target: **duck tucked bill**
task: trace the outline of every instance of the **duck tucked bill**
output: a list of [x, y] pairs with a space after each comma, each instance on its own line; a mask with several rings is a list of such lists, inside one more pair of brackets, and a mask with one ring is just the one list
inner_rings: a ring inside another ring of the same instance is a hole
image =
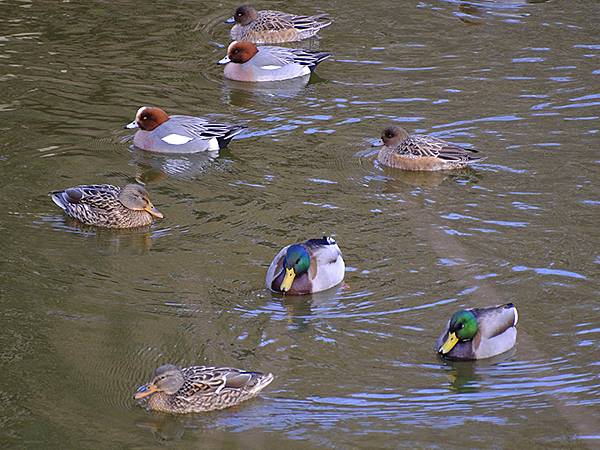
[[106, 184], [99, 185], [82, 185], [62, 190], [51, 192], [52, 200], [69, 216], [87, 225], [112, 228], [128, 228], [144, 226], [151, 224], [154, 218], [163, 218], [163, 214], [158, 211], [150, 201], [148, 194], [144, 187], [136, 184], [128, 184], [123, 188]]
[[225, 64], [224, 73], [225, 78], [237, 81], [256, 82], [279, 81], [309, 75], [316, 67], [320, 63], [331, 56], [331, 53], [270, 46], [257, 47], [254, 43], [233, 41], [228, 47], [227, 56], [220, 60], [218, 64]]
[[405, 170], [418, 171], [431, 171], [463, 168], [473, 163], [481, 161], [486, 158], [473, 156], [478, 150], [464, 148], [435, 137], [426, 135], [411, 135], [401, 127], [393, 126], [385, 129], [382, 134], [383, 147], [379, 150], [378, 160], [384, 165]]
[[518, 313], [513, 303], [503, 305], [485, 308], [477, 308], [461, 310], [454, 313], [448, 322], [445, 329], [437, 340], [436, 347], [439, 354], [450, 359], [463, 360], [468, 360], [488, 358], [508, 351], [516, 344]]
[[273, 381], [274, 376], [270, 373], [266, 374], [227, 367], [220, 367], [193, 366], [182, 369], [174, 365], [166, 364], [156, 369], [150, 382], [138, 388], [133, 398], [138, 399], [148, 398], [147, 407], [152, 410], [179, 414], [203, 412], [224, 409], [238, 404], [254, 397]]
[[342, 282], [345, 272], [345, 264], [340, 249], [333, 238], [325, 236], [321, 239], [311, 239], [306, 242], [285, 246], [274, 258], [266, 274], [266, 287], [272, 291], [295, 295], [310, 294], [328, 289]]
[[163, 110], [157, 107], [145, 106], [138, 109], [135, 120], [126, 126], [127, 129], [139, 128], [134, 137], [133, 141], [135, 146], [144, 150], [163, 153], [193, 153], [205, 151], [217, 151], [226, 147], [234, 136], [240, 133], [245, 127], [241, 125], [228, 125], [217, 123], [212, 123], [205, 118], [183, 115], [176, 115], [170, 116]]
[[290, 14], [278, 11], [269, 10], [257, 11], [250, 5], [242, 5], [236, 9], [232, 18], [228, 19], [227, 23], [235, 23], [231, 30], [232, 40], [253, 42], [257, 44], [269, 44], [298, 41], [314, 36], [323, 28], [328, 26], [332, 23], [325, 14], [311, 16]]

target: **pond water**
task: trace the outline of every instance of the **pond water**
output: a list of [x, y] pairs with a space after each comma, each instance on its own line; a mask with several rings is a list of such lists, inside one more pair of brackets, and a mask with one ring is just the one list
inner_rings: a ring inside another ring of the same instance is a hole
[[[271, 2], [256, 6], [305, 13], [329, 12], [336, 20], [318, 39], [294, 45], [331, 51], [334, 58], [321, 64], [308, 85], [292, 82], [273, 87], [225, 82], [216, 61], [224, 56], [229, 27], [223, 23], [237, 3], [188, 1], [48, 2], [0, 0], [0, 164], [2, 253], [0, 327], [0, 443], [15, 448], [495, 448], [595, 448], [600, 444], [600, 291], [600, 28], [600, 1], [395, 1]], [[133, 401], [132, 394], [161, 363], [227, 365], [275, 373], [276, 379], [260, 397], [231, 410], [179, 417], [148, 412]], [[247, 124], [248, 129], [218, 156], [152, 156], [131, 148], [131, 131], [121, 128], [147, 103], [176, 114], [207, 115], [226, 122]], [[65, 219], [46, 194], [76, 184], [106, 182], [121, 185], [137, 180], [144, 182], [165, 219], [146, 229], [114, 232], [82, 227]], [[433, 345], [447, 318], [460, 307], [485, 306], [514, 301], [520, 312], [518, 344], [513, 351], [488, 361], [455, 364], [437, 359]], [[284, 298], [264, 290], [264, 273], [277, 250], [286, 244], [326, 234], [336, 237], [348, 266], [344, 285], [309, 298]], [[373, 144], [390, 123], [477, 148], [488, 158], [471, 170], [452, 173], [406, 173], [379, 166]]]

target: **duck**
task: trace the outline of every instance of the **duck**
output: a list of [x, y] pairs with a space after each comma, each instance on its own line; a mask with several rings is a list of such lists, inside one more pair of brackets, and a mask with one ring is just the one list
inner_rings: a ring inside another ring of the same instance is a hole
[[147, 407], [151, 410], [174, 414], [197, 413], [223, 409], [237, 405], [256, 396], [268, 385], [273, 381], [274, 377], [271, 373], [267, 374], [226, 367], [191, 366], [184, 369], [172, 364], [166, 364], [157, 368], [154, 372], [150, 382], [139, 387], [134, 395], [135, 400], [147, 398]]
[[280, 250], [274, 258], [267, 271], [266, 278], [266, 287], [275, 292], [293, 295], [304, 295], [319, 292], [330, 288], [342, 282], [345, 274], [345, 264], [339, 247], [333, 238], [325, 236], [319, 239], [310, 239], [302, 243], [291, 244]]
[[509, 303], [492, 307], [465, 309], [455, 312], [451, 317], [436, 343], [436, 348], [439, 354], [446, 358], [456, 360], [473, 360], [489, 358], [505, 352], [513, 348], [516, 342], [517, 332], [518, 313], [514, 303]]
[[225, 22], [230, 23], [235, 23], [230, 33], [233, 40], [252, 42], [258, 44], [269, 44], [300, 41], [314, 36], [323, 28], [329, 26], [332, 22], [325, 13], [312, 16], [291, 14], [279, 11], [269, 10], [258, 11], [250, 5], [242, 5], [236, 9], [233, 16]]
[[447, 170], [464, 168], [476, 162], [484, 160], [485, 158], [473, 156], [478, 150], [464, 148], [457, 145], [429, 135], [411, 135], [404, 129], [398, 126], [393, 126], [383, 129], [382, 136], [383, 146], [379, 151], [377, 159], [380, 163], [386, 166], [411, 171], [428, 171]]
[[53, 202], [63, 210], [65, 214], [87, 225], [110, 228], [132, 228], [150, 225], [155, 218], [163, 219], [163, 214], [154, 207], [145, 188], [137, 184], [128, 184], [122, 188], [108, 184], [99, 184], [95, 185], [81, 185], [61, 190], [50, 192]]
[[217, 151], [225, 148], [234, 137], [243, 131], [246, 127], [242, 125], [229, 125], [211, 122], [205, 118], [183, 115], [175, 115], [169, 116], [163, 109], [153, 106], [141, 106], [135, 116], [135, 120], [125, 126], [129, 129], [138, 129], [133, 138], [134, 145], [143, 150], [161, 153], [194, 153], [206, 151]]
[[257, 47], [253, 42], [235, 41], [229, 44], [226, 56], [217, 63], [225, 65], [224, 76], [229, 79], [237, 81], [250, 82], [261, 82], [285, 80], [310, 75], [319, 63], [330, 57], [331, 53], [272, 46], [265, 46]]

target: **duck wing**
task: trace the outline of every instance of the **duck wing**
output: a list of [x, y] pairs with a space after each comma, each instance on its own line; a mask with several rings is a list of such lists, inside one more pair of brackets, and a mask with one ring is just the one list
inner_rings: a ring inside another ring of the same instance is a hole
[[477, 150], [464, 148], [441, 139], [426, 135], [411, 135], [397, 146], [396, 150], [398, 154], [409, 155], [419, 157], [432, 157], [454, 162], [466, 162], [480, 159], [472, 156], [473, 153], [477, 153]]

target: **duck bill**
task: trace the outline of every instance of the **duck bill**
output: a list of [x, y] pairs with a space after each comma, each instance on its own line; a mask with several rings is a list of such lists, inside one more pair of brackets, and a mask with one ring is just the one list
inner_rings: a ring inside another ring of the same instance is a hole
[[153, 216], [160, 219], [164, 218], [164, 215], [159, 211], [158, 211], [150, 202], [144, 210]]
[[134, 396], [136, 400], [144, 398], [156, 392], [157, 392], [158, 388], [153, 384], [149, 383], [138, 388]]
[[224, 21], [224, 23], [228, 24], [232, 24], [235, 23], [235, 19], [233, 16], [229, 18]]
[[125, 125], [124, 128], [129, 129], [133, 129], [138, 128], [138, 125], [136, 121], [134, 119], [134, 121], [130, 123]]
[[446, 340], [443, 345], [439, 348], [438, 352], [443, 355], [444, 355], [450, 352], [458, 342], [459, 340], [455, 333], [451, 332]]
[[225, 57], [218, 61], [217, 64], [223, 65], [228, 63], [231, 62], [228, 56], [225, 56]]
[[285, 293], [286, 292], [288, 292], [291, 288], [296, 275], [294, 269], [292, 268], [286, 268], [285, 270], [286, 272], [284, 276], [284, 278], [280, 286], [280, 290]]

